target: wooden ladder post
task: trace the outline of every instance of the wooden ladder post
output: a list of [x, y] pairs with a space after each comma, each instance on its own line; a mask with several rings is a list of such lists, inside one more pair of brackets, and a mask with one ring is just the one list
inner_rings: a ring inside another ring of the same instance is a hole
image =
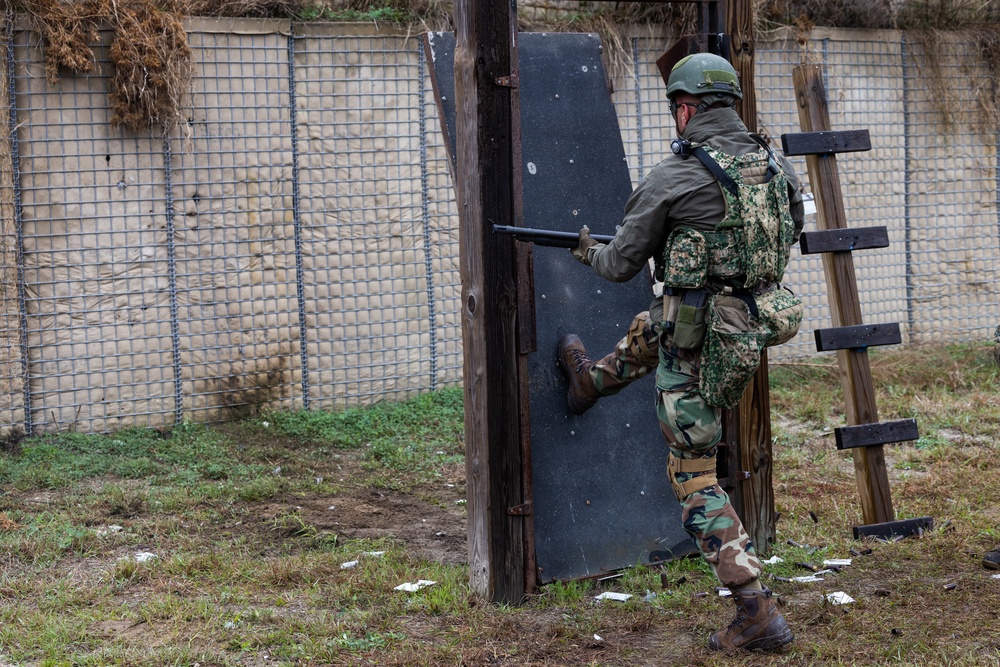
[[515, 164], [519, 113], [517, 90], [508, 84], [517, 74], [516, 7], [511, 3], [482, 0], [456, 0], [455, 7], [456, 184], [459, 204], [462, 302], [468, 529], [470, 584], [475, 593], [496, 602], [518, 604], [526, 594], [524, 515], [508, 511], [524, 503], [524, 469], [522, 441], [526, 417], [521, 391], [524, 367], [519, 357], [517, 307], [518, 300], [517, 253], [511, 237], [492, 233], [492, 224], [517, 224]]
[[[881, 445], [853, 448], [856, 477], [865, 523], [881, 523], [895, 520], [883, 449]], [[879, 422], [867, 349], [839, 349], [837, 354], [846, 406], [847, 424], [854, 425]], [[823, 253], [822, 259], [825, 271], [832, 322], [836, 328], [863, 324], [852, 255], [848, 252]], [[847, 224], [836, 156], [832, 153], [807, 155], [806, 160], [817, 208], [817, 226], [822, 230], [847, 228]], [[793, 70], [794, 87], [798, 104], [800, 123], [803, 132], [821, 132], [830, 130], [829, 110], [820, 66], [802, 65]]]
[[846, 406], [847, 426], [835, 429], [837, 448], [852, 450], [865, 525], [854, 527], [854, 536], [905, 536], [933, 526], [931, 517], [895, 521], [883, 449], [884, 444], [916, 439], [918, 435], [915, 419], [879, 423], [867, 350], [871, 346], [901, 343], [899, 324], [863, 325], [852, 251], [889, 246], [886, 227], [848, 229], [835, 153], [872, 150], [868, 130], [831, 132], [828, 105], [820, 66], [802, 65], [792, 71], [803, 133], [781, 136], [785, 156], [805, 155], [817, 206], [817, 232], [803, 232], [799, 240], [802, 254], [822, 253], [834, 328], [817, 330], [815, 334], [818, 351], [836, 350]]

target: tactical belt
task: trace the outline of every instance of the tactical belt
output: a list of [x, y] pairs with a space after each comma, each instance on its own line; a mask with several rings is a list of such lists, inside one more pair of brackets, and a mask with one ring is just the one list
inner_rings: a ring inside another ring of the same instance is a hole
[[[668, 457], [668, 477], [675, 494], [679, 501], [683, 501], [687, 496], [717, 484], [716, 467], [716, 459], [715, 455], [706, 458], [688, 459], [682, 459], [670, 453]], [[686, 482], [676, 482], [677, 473], [710, 473], [694, 477]]]

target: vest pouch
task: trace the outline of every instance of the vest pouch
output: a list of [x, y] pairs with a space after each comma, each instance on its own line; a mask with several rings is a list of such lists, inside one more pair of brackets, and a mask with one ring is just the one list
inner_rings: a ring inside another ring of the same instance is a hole
[[702, 347], [706, 331], [706, 314], [708, 309], [709, 293], [703, 290], [690, 289], [685, 291], [678, 308], [673, 328], [673, 343], [678, 349], [696, 351]]
[[775, 288], [756, 296], [755, 300], [758, 308], [760, 321], [770, 330], [770, 337], [767, 342], [767, 346], [771, 346], [783, 344], [795, 336], [799, 330], [803, 315], [804, 306], [801, 300], [786, 288], [777, 285]]
[[686, 227], [679, 227], [670, 233], [665, 245], [663, 282], [665, 287], [685, 289], [699, 289], [704, 285], [708, 270], [709, 254], [706, 239], [701, 233]]
[[709, 301], [707, 327], [700, 368], [700, 393], [708, 404], [725, 409], [730, 408], [737, 404], [760, 364], [761, 352], [771, 334], [767, 326], [751, 316], [747, 304], [739, 298], [725, 295], [716, 295]]

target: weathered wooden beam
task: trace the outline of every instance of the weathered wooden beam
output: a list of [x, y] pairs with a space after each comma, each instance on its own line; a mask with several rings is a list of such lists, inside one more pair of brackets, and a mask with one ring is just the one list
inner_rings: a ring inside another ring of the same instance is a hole
[[900, 537], [904, 538], [933, 528], [933, 520], [930, 516], [917, 518], [857, 526], [853, 528], [854, 539], [861, 539], [865, 537], [878, 537], [886, 539], [894, 537]]
[[[761, 356], [761, 365], [744, 394], [734, 414], [723, 419], [727, 427], [724, 438], [729, 447], [736, 447], [738, 470], [749, 472], [749, 477], [736, 482], [736, 493], [732, 494], [734, 505], [758, 553], [762, 555], [766, 554], [774, 540], [776, 519], [772, 473], [772, 437], [770, 415], [768, 361], [766, 351]], [[757, 131], [756, 92], [754, 74], [755, 37], [754, 20], [754, 5], [752, 0], [729, 0], [725, 6], [725, 31], [729, 36], [729, 57], [740, 78], [743, 97], [737, 104], [737, 110], [744, 123], [751, 132]]]
[[519, 603], [526, 593], [523, 516], [509, 514], [507, 509], [524, 503], [521, 388], [523, 366], [518, 356], [517, 285], [514, 241], [510, 237], [491, 233], [493, 223], [516, 225], [514, 146], [520, 143], [512, 120], [520, 115], [512, 88], [496, 84], [498, 79], [516, 74], [516, 11], [514, 3], [485, 0], [456, 0], [453, 10], [456, 33], [455, 67], [456, 125], [456, 184], [459, 207], [463, 337], [468, 530], [468, 544], [471, 588], [478, 594], [496, 602]]
[[846, 252], [857, 250], [888, 247], [889, 241], [886, 226], [829, 230], [823, 231], [803, 232], [799, 239], [800, 250], [803, 255], [830, 252]]
[[870, 134], [866, 128], [862, 130], [827, 131], [804, 133], [785, 134], [781, 135], [783, 153], [787, 156], [806, 155], [822, 155], [846, 152], [861, 152], [871, 150]]
[[835, 429], [836, 446], [838, 450], [895, 443], [912, 440], [916, 440], [919, 436], [917, 425], [914, 418], [874, 424], [866, 424], [839, 428]]
[[901, 333], [898, 323], [871, 325], [858, 325], [814, 330], [817, 351], [858, 350], [874, 346], [895, 345], [901, 343]]
[[[869, 524], [889, 522], [895, 519], [883, 450], [881, 446], [852, 449], [864, 521]], [[867, 351], [842, 350], [837, 352], [848, 425], [878, 423], [878, 417]], [[822, 257], [825, 271], [833, 326], [855, 326], [863, 323], [853, 262], [851, 253], [824, 253]], [[847, 228], [846, 218], [836, 157], [828, 155], [823, 157], [807, 156], [806, 162], [817, 206], [817, 225], [823, 230]], [[815, 65], [802, 65], [792, 70], [801, 127], [804, 132], [830, 131], [829, 110], [820, 67]]]

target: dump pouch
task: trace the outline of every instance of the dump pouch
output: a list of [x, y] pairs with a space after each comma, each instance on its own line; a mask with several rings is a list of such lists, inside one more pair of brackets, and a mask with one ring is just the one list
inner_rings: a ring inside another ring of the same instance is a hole
[[670, 233], [665, 244], [664, 257], [664, 273], [663, 280], [665, 288], [698, 289], [703, 286], [708, 272], [709, 256], [706, 239], [701, 233], [686, 227], [678, 227]]
[[761, 353], [771, 334], [767, 326], [751, 316], [748, 305], [738, 297], [726, 295], [716, 295], [711, 298], [708, 308], [708, 318], [700, 370], [700, 393], [708, 404], [727, 410], [737, 404], [759, 365]]
[[797, 334], [803, 317], [804, 306], [801, 300], [786, 288], [776, 284], [774, 288], [756, 296], [755, 300], [759, 313], [759, 320], [771, 331], [766, 346], [779, 345], [788, 341]]
[[701, 348], [706, 333], [706, 312], [708, 308], [709, 294], [707, 290], [690, 289], [685, 291], [681, 299], [673, 329], [673, 343], [678, 349], [696, 351]]

